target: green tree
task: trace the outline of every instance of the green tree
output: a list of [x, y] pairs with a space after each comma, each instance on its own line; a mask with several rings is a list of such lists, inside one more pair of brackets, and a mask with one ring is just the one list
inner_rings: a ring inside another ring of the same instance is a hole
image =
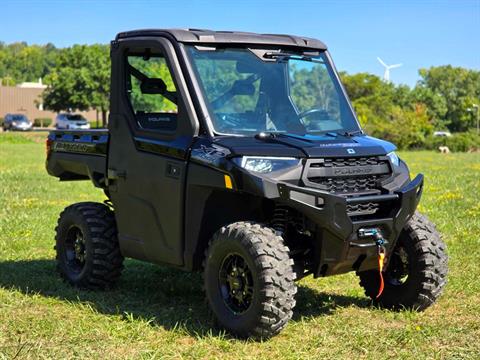
[[361, 123], [365, 130], [370, 133], [384, 122], [388, 120], [389, 115], [393, 110], [395, 94], [395, 89], [393, 84], [384, 82], [377, 76], [366, 73], [360, 73], [351, 75], [342, 72], [342, 81], [351, 100], [354, 108]]
[[21, 82], [28, 81], [36, 81], [50, 72], [55, 63], [55, 59], [59, 51], [51, 43], [44, 46], [34, 45], [28, 45], [23, 42], [18, 42], [7, 45], [0, 43], [0, 76], [4, 85], [14, 85]]
[[72, 47], [64, 49], [59, 53], [55, 66], [49, 75], [44, 80], [49, 86], [43, 94], [45, 108], [55, 111], [63, 111], [74, 109], [83, 111], [91, 109], [95, 109], [101, 112], [102, 116], [102, 125], [106, 126], [106, 118], [109, 104], [110, 67], [109, 48], [104, 45], [76, 45]]
[[[426, 95], [426, 97], [420, 100], [428, 105], [431, 112], [435, 112], [435, 116], [446, 124], [451, 131], [465, 131], [474, 126], [475, 120], [467, 110], [473, 103], [480, 104], [480, 71], [447, 65], [445, 66], [432, 67], [428, 69], [420, 69], [419, 73], [421, 77], [417, 87], [425, 91], [419, 95]], [[443, 107], [437, 108], [439, 103], [432, 106], [431, 99], [442, 97], [445, 102], [441, 105], [446, 107], [446, 112]]]
[[421, 104], [416, 106], [415, 110], [403, 109], [398, 106], [393, 106], [389, 115], [384, 121], [377, 123], [375, 128], [371, 130], [372, 135], [392, 142], [400, 148], [404, 149], [420, 147], [424, 144], [426, 138], [433, 133], [433, 126], [430, 121], [427, 113], [425, 105]]
[[427, 114], [430, 119], [435, 126], [435, 128], [443, 130], [448, 128], [449, 121], [446, 117], [447, 111], [447, 102], [445, 98], [440, 94], [433, 91], [429, 88], [425, 86], [416, 86], [411, 92], [411, 104], [424, 104], [426, 107]]
[[433, 127], [427, 104], [423, 103], [426, 98], [417, 99], [416, 95], [408, 86], [402, 85], [395, 86], [394, 84], [385, 82], [375, 75], [364, 73], [349, 75], [342, 72], [342, 80], [353, 104], [360, 122], [366, 132], [374, 136], [391, 141], [401, 148], [420, 147], [424, 142], [426, 137], [433, 132]]

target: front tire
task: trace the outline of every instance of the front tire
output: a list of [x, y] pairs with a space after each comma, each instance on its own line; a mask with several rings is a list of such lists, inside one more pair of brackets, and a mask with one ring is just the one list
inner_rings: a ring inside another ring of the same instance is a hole
[[121, 274], [124, 259], [120, 252], [117, 236], [117, 232], [114, 214], [105, 204], [90, 202], [81, 202], [67, 207], [60, 215], [56, 229], [56, 250], [57, 268], [61, 276], [72, 285], [82, 288], [91, 289], [103, 289], [111, 286], [117, 281]]
[[204, 283], [207, 299], [211, 309], [219, 324], [233, 334], [240, 337], [269, 338], [279, 333], [286, 325], [291, 318], [295, 302], [294, 296], [297, 290], [295, 282], [295, 274], [293, 270], [293, 261], [289, 255], [289, 249], [284, 243], [283, 238], [277, 235], [273, 229], [251, 222], [237, 222], [221, 228], [213, 237], [207, 250], [204, 265]]
[[390, 259], [384, 274], [385, 287], [381, 296], [377, 300], [376, 297], [380, 283], [378, 270], [371, 270], [357, 273], [360, 279], [360, 284], [365, 290], [365, 294], [382, 307], [393, 309], [405, 308], [420, 311], [424, 310], [433, 304], [441, 294], [445, 285], [448, 270], [447, 263], [446, 247], [435, 227], [426, 216], [416, 212], [403, 229], [392, 253], [387, 255]]

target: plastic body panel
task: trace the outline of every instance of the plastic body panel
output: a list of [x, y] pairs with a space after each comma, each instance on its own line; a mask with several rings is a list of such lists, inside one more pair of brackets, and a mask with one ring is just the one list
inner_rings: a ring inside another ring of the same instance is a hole
[[[121, 251], [125, 256], [156, 263], [165, 263], [179, 267], [183, 266], [184, 261], [183, 257], [184, 191], [189, 147], [198, 129], [198, 124], [172, 44], [164, 38], [138, 38], [121, 40], [112, 48], [111, 55], [112, 61], [111, 110], [109, 121], [109, 129], [112, 140], [109, 147], [108, 158], [108, 191], [115, 209]], [[126, 79], [126, 54], [132, 52], [137, 53], [145, 49], [162, 53], [166, 60], [174, 81], [180, 99], [177, 131], [173, 132], [149, 130], [139, 127], [127, 96]]]
[[325, 50], [327, 49], [326, 45], [322, 42], [316, 39], [291, 35], [267, 34], [260, 34], [248, 32], [228, 31], [217, 31], [197, 29], [145, 29], [141, 30], [135, 30], [119, 33], [116, 38], [117, 40], [122, 39], [126, 39], [132, 37], [156, 37], [160, 36], [162, 37], [169, 36], [179, 42], [186, 43], [197, 44], [225, 45], [227, 44], [231, 46], [236, 44], [247, 45], [273, 45], [283, 47], [292, 47], [304, 49]]
[[104, 188], [106, 186], [107, 162], [107, 151], [109, 138], [108, 131], [104, 130], [57, 130], [49, 133], [47, 141], [49, 145], [49, 151], [47, 155], [46, 166], [47, 172], [51, 175], [57, 177], [61, 180], [80, 180], [91, 179], [95, 186]]

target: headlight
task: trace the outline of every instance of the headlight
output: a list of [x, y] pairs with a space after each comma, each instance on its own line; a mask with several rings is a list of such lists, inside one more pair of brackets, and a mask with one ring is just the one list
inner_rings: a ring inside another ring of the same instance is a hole
[[391, 162], [394, 166], [399, 166], [400, 159], [399, 158], [395, 152], [391, 152], [387, 154]]
[[296, 166], [300, 163], [300, 159], [295, 158], [291, 157], [273, 157], [251, 156], [244, 156], [242, 157], [233, 159], [236, 164], [249, 171], [261, 173], [268, 173]]

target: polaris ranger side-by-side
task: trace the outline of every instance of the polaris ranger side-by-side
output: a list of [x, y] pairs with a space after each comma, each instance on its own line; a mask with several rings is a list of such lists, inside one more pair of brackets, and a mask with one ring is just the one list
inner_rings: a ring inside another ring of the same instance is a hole
[[137, 30], [118, 34], [111, 44], [111, 98], [108, 130], [51, 131], [47, 141], [47, 172], [63, 180], [91, 179], [95, 186], [103, 189], [108, 199], [105, 203], [82, 202], [67, 207], [60, 216], [56, 230], [56, 249], [59, 272], [69, 283], [84, 288], [106, 288], [120, 277], [124, 256], [170, 266], [189, 271], [203, 271], [206, 296], [212, 311], [220, 325], [237, 335], [265, 338], [275, 335], [288, 323], [295, 305], [296, 281], [310, 274], [320, 277], [356, 271], [367, 294], [379, 306], [423, 310], [435, 302], [446, 283], [447, 263], [445, 247], [432, 223], [416, 211], [423, 189], [423, 176], [419, 175], [412, 180], [406, 165], [395, 153], [393, 144], [365, 135], [361, 129], [325, 45], [318, 40], [295, 36], [197, 30]]

